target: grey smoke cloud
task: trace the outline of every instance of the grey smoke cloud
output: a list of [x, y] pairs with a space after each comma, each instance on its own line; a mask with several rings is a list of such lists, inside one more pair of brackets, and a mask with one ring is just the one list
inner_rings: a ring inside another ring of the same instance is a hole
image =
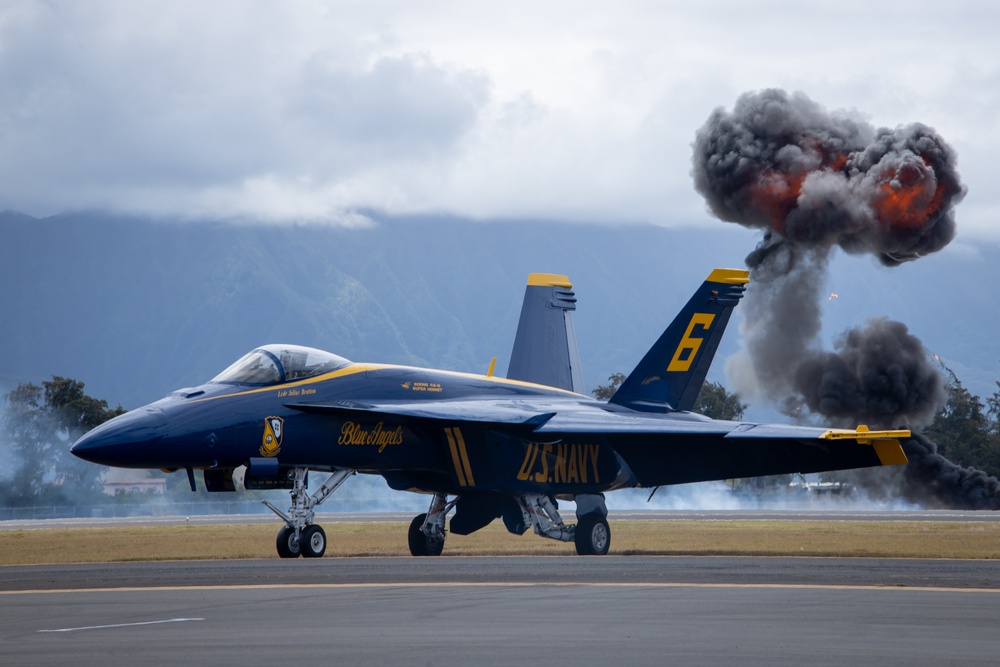
[[[955, 235], [954, 207], [967, 193], [957, 173], [955, 152], [929, 127], [919, 124], [877, 129], [848, 114], [828, 112], [803, 94], [773, 89], [741, 95], [731, 112], [717, 108], [696, 135], [693, 160], [694, 184], [718, 218], [764, 231], [762, 242], [746, 259], [752, 274], [743, 309], [745, 346], [726, 366], [738, 394], [763, 397], [797, 420], [816, 414], [843, 427], [864, 424], [877, 428], [927, 425], [946, 399], [942, 379], [923, 344], [901, 323], [878, 318], [844, 332], [830, 351], [820, 345], [822, 291], [830, 254], [837, 246], [851, 254], [870, 254], [890, 268], [946, 247]], [[975, 508], [1000, 506], [999, 482], [981, 471], [959, 466], [939, 455], [933, 442], [919, 435], [903, 444], [912, 464], [896, 475], [904, 498], [954, 507]], [[887, 478], [864, 474], [858, 479], [885, 483]]]
[[899, 424], [917, 424], [931, 422], [937, 409], [946, 399], [939, 374], [928, 361], [928, 354], [919, 339], [912, 335], [904, 324], [879, 317], [844, 332], [836, 343], [832, 352], [818, 352], [807, 356], [797, 368], [793, 379], [794, 387], [811, 412], [835, 419], [849, 425], [854, 422], [889, 428]]
[[853, 254], [872, 253], [887, 265], [895, 265], [942, 249], [955, 235], [953, 208], [967, 193], [957, 173], [955, 152], [930, 127], [917, 123], [891, 129], [874, 127], [845, 113], [830, 113], [803, 94], [772, 89], [741, 95], [731, 112], [717, 108], [695, 137], [693, 174], [696, 189], [704, 196], [712, 212], [720, 219], [771, 232], [794, 244], [822, 250], [836, 245]]
[[694, 146], [693, 173], [696, 187], [718, 218], [765, 231], [760, 245], [747, 257], [752, 279], [744, 310], [746, 347], [742, 358], [731, 360], [728, 368], [746, 395], [762, 394], [792, 416], [801, 416], [802, 408], [837, 420], [870, 422], [874, 425], [927, 424], [944, 396], [941, 380], [922, 344], [899, 323], [877, 322], [848, 331], [833, 352], [823, 350], [817, 338], [821, 330], [821, 296], [830, 254], [836, 246], [850, 253], [872, 255], [891, 267], [943, 248], [955, 235], [954, 207], [966, 193], [957, 172], [955, 152], [927, 126], [916, 124], [880, 130], [847, 113], [830, 113], [803, 94], [771, 89], [741, 95], [731, 112], [717, 108], [698, 132]]

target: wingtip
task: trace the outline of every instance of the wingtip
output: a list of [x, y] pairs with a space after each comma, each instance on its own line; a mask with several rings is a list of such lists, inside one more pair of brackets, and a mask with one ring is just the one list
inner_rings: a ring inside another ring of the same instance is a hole
[[870, 431], [866, 425], [859, 425], [856, 430], [844, 429], [832, 429], [828, 430], [819, 436], [820, 439], [831, 440], [851, 439], [856, 441], [861, 444], [870, 444], [874, 441], [889, 440], [895, 440], [899, 438], [907, 438], [911, 437], [911, 431], [902, 429], [896, 430], [890, 430]]
[[855, 430], [845, 429], [830, 429], [819, 436], [820, 439], [829, 440], [854, 440], [859, 444], [872, 446], [882, 466], [907, 464], [909, 461], [898, 439], [911, 437], [911, 431], [905, 429], [873, 431], [868, 429], [867, 425], [859, 425]]
[[883, 466], [908, 464], [909, 461], [899, 441], [894, 439], [889, 439], [885, 440], [877, 440], [871, 443], [880, 461]]

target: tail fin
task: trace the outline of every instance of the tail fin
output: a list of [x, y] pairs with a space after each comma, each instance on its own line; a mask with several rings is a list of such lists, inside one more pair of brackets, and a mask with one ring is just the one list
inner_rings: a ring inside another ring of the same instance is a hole
[[619, 388], [609, 402], [644, 411], [690, 410], [694, 405], [734, 308], [742, 297], [749, 279], [747, 270], [715, 269]]
[[571, 314], [576, 307], [576, 298], [567, 276], [551, 274], [534, 273], [529, 276], [507, 375], [509, 379], [522, 380], [582, 393], [584, 389], [580, 360]]

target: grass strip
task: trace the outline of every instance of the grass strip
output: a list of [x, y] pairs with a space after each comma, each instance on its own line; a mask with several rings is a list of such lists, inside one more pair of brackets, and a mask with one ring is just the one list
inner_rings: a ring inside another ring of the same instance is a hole
[[[686, 521], [612, 521], [612, 555], [708, 555], [1000, 559], [1000, 522]], [[39, 529], [0, 532], [0, 565], [277, 558], [275, 547], [276, 525], [164, 526]], [[405, 523], [381, 522], [323, 523], [328, 539], [326, 557], [409, 556]], [[518, 536], [508, 534], [498, 522], [470, 536], [448, 535], [444, 556], [511, 555], [574, 555], [574, 545], [528, 535]]]

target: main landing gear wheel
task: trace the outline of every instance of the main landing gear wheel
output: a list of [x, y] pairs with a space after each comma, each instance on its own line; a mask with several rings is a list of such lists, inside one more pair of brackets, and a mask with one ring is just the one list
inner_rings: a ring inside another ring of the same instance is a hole
[[439, 556], [443, 551], [444, 542], [441, 540], [436, 540], [425, 534], [421, 529], [427, 518], [427, 514], [425, 513], [415, 517], [411, 522], [408, 532], [408, 542], [411, 555], [416, 557], [427, 556]]
[[276, 544], [278, 553], [281, 558], [297, 558], [301, 553], [301, 546], [300, 541], [296, 536], [294, 529], [286, 525], [279, 530], [277, 537]]
[[598, 513], [591, 513], [580, 517], [576, 526], [574, 539], [578, 555], [607, 555], [610, 545], [610, 529], [606, 520]]
[[300, 545], [302, 556], [308, 558], [318, 558], [324, 555], [327, 543], [325, 532], [319, 525], [313, 524], [304, 528], [300, 533], [301, 534]]

